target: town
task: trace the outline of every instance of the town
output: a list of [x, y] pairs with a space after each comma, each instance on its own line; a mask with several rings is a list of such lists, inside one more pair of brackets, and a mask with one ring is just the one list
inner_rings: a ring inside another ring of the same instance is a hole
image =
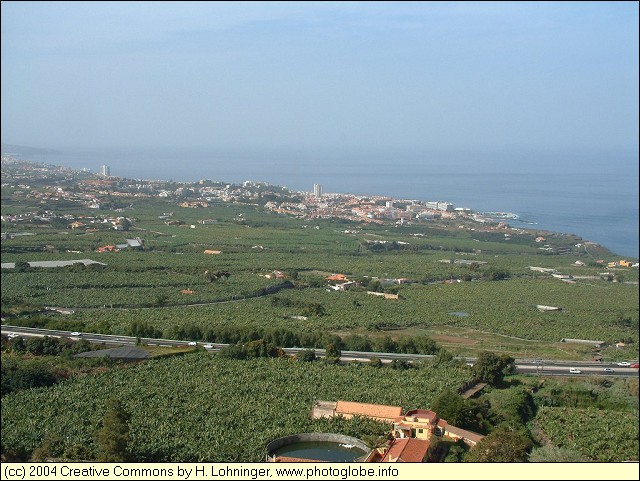
[[[330, 219], [358, 224], [397, 225], [437, 225], [447, 229], [467, 230], [473, 232], [498, 233], [506, 243], [518, 235], [532, 235], [528, 229], [511, 227], [507, 221], [518, 216], [510, 213], [478, 213], [467, 207], [455, 207], [451, 202], [395, 199], [386, 196], [325, 193], [321, 185], [315, 184], [312, 192], [291, 192], [285, 187], [274, 186], [264, 182], [247, 181], [237, 184], [206, 180], [189, 183], [154, 180], [135, 180], [111, 176], [109, 166], [101, 166], [101, 174], [92, 174], [86, 170], [78, 171], [63, 167], [23, 161], [4, 155], [2, 159], [2, 188], [12, 187], [14, 197], [39, 201], [44, 207], [37, 211], [2, 215], [2, 221], [18, 225], [25, 223], [50, 224], [55, 227], [94, 232], [107, 229], [126, 230], [137, 220], [126, 215], [136, 198], [155, 198], [168, 200], [180, 207], [203, 209], [223, 203], [231, 203], [260, 206], [271, 212], [306, 220]], [[550, 246], [543, 235], [535, 235], [535, 242], [540, 244], [539, 250], [560, 254], [570, 253], [573, 247], [600, 247], [596, 243], [585, 241], [574, 246]], [[73, 206], [96, 210], [96, 215], [56, 214], [55, 206]], [[196, 224], [186, 224], [169, 212], [163, 215], [167, 224], [195, 228]], [[100, 210], [109, 210], [122, 215], [99, 215]], [[214, 223], [215, 219], [202, 218], [199, 223], [204, 225]], [[626, 259], [609, 267], [625, 266]], [[6, 232], [2, 234], [6, 238], [16, 234]], [[387, 241], [370, 241], [383, 244]]]

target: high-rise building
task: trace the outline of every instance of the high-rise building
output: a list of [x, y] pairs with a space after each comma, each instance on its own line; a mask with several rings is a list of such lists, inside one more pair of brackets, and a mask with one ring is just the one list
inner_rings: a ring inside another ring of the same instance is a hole
[[317, 197], [322, 197], [323, 193], [322, 185], [318, 184], [314, 184], [314, 196]]
[[107, 177], [111, 176], [110, 175], [110, 167], [107, 165], [101, 165], [100, 168], [100, 175]]

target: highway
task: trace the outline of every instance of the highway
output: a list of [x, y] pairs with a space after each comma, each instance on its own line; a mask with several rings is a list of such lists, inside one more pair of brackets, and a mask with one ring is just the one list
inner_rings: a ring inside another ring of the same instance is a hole
[[[516, 373], [550, 376], [575, 376], [600, 375], [630, 377], [638, 377], [640, 371], [636, 368], [619, 366], [615, 363], [584, 361], [538, 360], [538, 365], [531, 359], [516, 359]], [[75, 340], [84, 339], [90, 342], [111, 347], [119, 345], [136, 345], [137, 338], [129, 336], [111, 335], [91, 333], [82, 333], [75, 335], [69, 331], [43, 329], [2, 325], [1, 330], [2, 335], [17, 335], [25, 337], [36, 336], [48, 336], [69, 338]], [[384, 363], [389, 363], [395, 360], [401, 360], [409, 362], [432, 359], [434, 355], [405, 354], [349, 351], [341, 351], [341, 362], [346, 363], [355, 361], [360, 362], [367, 362], [373, 357], [380, 359]], [[140, 343], [152, 346], [172, 347], [189, 346], [189, 341], [165, 339], [141, 338]], [[212, 345], [207, 351], [214, 353], [230, 344], [198, 342], [197, 346], [202, 347]], [[289, 355], [294, 355], [309, 348], [283, 348], [284, 352]], [[325, 349], [314, 349], [317, 357], [325, 357]], [[469, 364], [476, 363], [476, 358], [462, 358]], [[568, 371], [574, 367], [582, 372], [578, 374], [573, 374]], [[613, 369], [613, 373], [604, 373], [603, 368]]]

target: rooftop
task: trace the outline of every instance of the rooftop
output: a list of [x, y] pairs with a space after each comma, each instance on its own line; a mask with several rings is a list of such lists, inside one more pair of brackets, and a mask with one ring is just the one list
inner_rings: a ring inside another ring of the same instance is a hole
[[337, 401], [336, 414], [347, 414], [365, 416], [393, 420], [402, 414], [402, 407], [361, 403], [344, 401]]
[[429, 440], [425, 440], [413, 438], [403, 438], [401, 439], [395, 439], [390, 447], [384, 455], [380, 462], [422, 462], [428, 451], [430, 444]]

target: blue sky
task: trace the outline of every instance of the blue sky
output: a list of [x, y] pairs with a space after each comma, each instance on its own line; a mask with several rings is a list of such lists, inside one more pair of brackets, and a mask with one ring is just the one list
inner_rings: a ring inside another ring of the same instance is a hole
[[473, 150], [605, 152], [613, 150], [638, 154], [638, 2], [371, 2], [2, 2], [1, 110], [3, 143], [56, 148], [152, 148], [428, 151]]

